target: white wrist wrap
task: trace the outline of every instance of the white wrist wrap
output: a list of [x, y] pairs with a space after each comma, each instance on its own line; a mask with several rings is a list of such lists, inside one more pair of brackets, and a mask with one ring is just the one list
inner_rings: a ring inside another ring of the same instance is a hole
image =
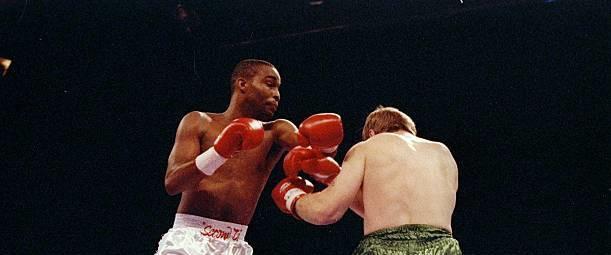
[[295, 198], [302, 194], [303, 194], [307, 193], [298, 188], [295, 188], [288, 190], [284, 197], [285, 201], [286, 201], [285, 205], [288, 210], [291, 210], [292, 204]]
[[219, 167], [225, 163], [228, 159], [223, 157], [215, 151], [214, 147], [210, 147], [210, 148], [195, 158], [195, 163], [197, 168], [202, 172], [207, 175], [212, 175]]

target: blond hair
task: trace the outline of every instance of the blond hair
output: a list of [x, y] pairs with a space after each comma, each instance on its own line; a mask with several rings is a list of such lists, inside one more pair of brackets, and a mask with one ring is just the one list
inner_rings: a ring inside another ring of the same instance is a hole
[[408, 115], [393, 107], [386, 107], [379, 105], [374, 111], [370, 113], [366, 119], [362, 132], [362, 137], [365, 141], [368, 137], [369, 130], [373, 130], [376, 134], [384, 132], [393, 132], [401, 130], [404, 130], [414, 135], [417, 133], [415, 123]]

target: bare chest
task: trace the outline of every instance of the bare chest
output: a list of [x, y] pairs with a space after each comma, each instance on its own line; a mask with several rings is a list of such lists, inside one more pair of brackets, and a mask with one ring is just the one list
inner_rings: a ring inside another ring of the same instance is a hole
[[[276, 162], [278, 161], [279, 155], [276, 151], [274, 144], [274, 138], [271, 131], [265, 131], [263, 142], [255, 148], [238, 152], [217, 170], [214, 175], [210, 176], [212, 178], [203, 178], [200, 184], [200, 188], [206, 189], [214, 186], [222, 188], [229, 184], [233, 185], [240, 184], [243, 188], [256, 190], [264, 185]], [[214, 129], [202, 136], [200, 143], [202, 152], [213, 146], [215, 140], [221, 130], [219, 129]], [[248, 180], [246, 183], [242, 180]]]

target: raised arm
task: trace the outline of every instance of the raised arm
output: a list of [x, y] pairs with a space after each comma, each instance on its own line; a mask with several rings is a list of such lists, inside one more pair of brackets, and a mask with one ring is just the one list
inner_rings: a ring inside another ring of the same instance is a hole
[[284, 119], [276, 119], [273, 124], [272, 129], [276, 138], [276, 144], [280, 145], [285, 151], [298, 145], [300, 140], [297, 127], [293, 123], [288, 120]]
[[345, 213], [355, 200], [363, 182], [365, 162], [365, 155], [362, 146], [362, 142], [352, 147], [347, 154], [342, 164], [342, 170], [332, 183], [325, 189], [320, 192], [309, 194], [302, 197], [295, 202], [294, 211], [295, 215], [310, 223], [317, 225], [325, 225], [337, 222]]

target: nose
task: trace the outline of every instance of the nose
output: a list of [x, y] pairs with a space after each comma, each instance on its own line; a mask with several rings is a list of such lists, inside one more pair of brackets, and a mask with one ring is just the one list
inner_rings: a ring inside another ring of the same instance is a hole
[[277, 90], [276, 90], [273, 92], [273, 96], [272, 96], [276, 101], [277, 102], [281, 101], [280, 100], [280, 92]]

